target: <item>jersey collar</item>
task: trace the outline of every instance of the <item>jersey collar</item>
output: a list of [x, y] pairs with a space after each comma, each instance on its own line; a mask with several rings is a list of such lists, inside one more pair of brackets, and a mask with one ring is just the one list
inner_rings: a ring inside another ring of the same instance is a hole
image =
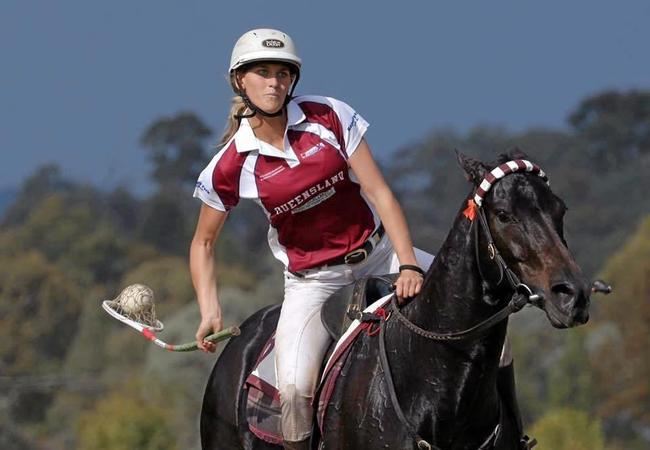
[[290, 100], [287, 106], [288, 123], [288, 127], [297, 125], [307, 119], [303, 111], [300, 107], [294, 100]]
[[[242, 153], [257, 150], [260, 154], [288, 159], [297, 159], [294, 152], [290, 149], [288, 151], [282, 152], [272, 146], [261, 141], [256, 137], [247, 118], [242, 118], [240, 124], [239, 128], [235, 135], [235, 145], [238, 153]], [[287, 128], [297, 125], [307, 119], [304, 113], [295, 100], [291, 100], [287, 105]]]

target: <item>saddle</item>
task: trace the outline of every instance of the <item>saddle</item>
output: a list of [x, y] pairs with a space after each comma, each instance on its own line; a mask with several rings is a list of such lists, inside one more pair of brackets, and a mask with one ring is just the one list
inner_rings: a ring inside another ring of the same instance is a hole
[[347, 286], [343, 287], [328, 298], [321, 309], [321, 321], [334, 341], [338, 341], [343, 334], [355, 319], [359, 319], [362, 311], [377, 300], [393, 293], [393, 285], [400, 274], [387, 274], [389, 275], [364, 277]]

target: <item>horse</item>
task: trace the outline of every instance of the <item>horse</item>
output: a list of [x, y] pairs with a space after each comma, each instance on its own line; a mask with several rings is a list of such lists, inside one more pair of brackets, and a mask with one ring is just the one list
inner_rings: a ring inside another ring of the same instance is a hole
[[[499, 362], [506, 335], [508, 316], [529, 304], [544, 310], [553, 328], [567, 328], [587, 323], [589, 316], [590, 286], [570, 252], [564, 237], [563, 222], [566, 206], [551, 190], [543, 171], [527, 161], [524, 152], [516, 150], [501, 156], [496, 168], [457, 152], [457, 159], [473, 189], [460, 208], [447, 237], [426, 274], [420, 294], [400, 308], [393, 299], [378, 336], [362, 334], [353, 344], [335, 386], [321, 427], [323, 436], [312, 437], [312, 447], [324, 450], [361, 449], [396, 449], [471, 450], [492, 448], [504, 450], [525, 448], [515, 418], [508, 414], [497, 388]], [[257, 312], [241, 325], [241, 336], [229, 342], [214, 367], [206, 386], [201, 415], [201, 441], [204, 449], [278, 449], [282, 447], [263, 442], [248, 430], [244, 408], [244, 381], [277, 322], [280, 306], [274, 305]]]

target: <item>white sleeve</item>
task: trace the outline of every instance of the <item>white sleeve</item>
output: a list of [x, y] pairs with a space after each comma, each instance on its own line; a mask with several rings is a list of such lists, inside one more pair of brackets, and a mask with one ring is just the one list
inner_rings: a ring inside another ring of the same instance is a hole
[[342, 138], [345, 145], [345, 151], [348, 158], [353, 154], [361, 141], [369, 125], [369, 124], [362, 116], [346, 103], [335, 99], [329, 99], [338, 118], [342, 128]]
[[209, 164], [203, 170], [200, 174], [196, 183], [193, 195], [193, 197], [198, 198], [209, 206], [217, 210], [225, 212], [228, 208], [224, 204], [221, 198], [213, 186], [213, 175], [216, 165], [223, 153], [223, 150], [216, 155], [215, 155]]

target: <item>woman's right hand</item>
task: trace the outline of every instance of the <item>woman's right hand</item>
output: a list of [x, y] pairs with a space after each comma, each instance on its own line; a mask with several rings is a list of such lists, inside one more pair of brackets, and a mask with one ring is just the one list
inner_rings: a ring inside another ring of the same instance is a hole
[[216, 333], [222, 330], [222, 321], [220, 316], [211, 316], [209, 317], [203, 317], [196, 333], [196, 339], [198, 348], [204, 352], [215, 353], [218, 344], [203, 340], [208, 335]]

